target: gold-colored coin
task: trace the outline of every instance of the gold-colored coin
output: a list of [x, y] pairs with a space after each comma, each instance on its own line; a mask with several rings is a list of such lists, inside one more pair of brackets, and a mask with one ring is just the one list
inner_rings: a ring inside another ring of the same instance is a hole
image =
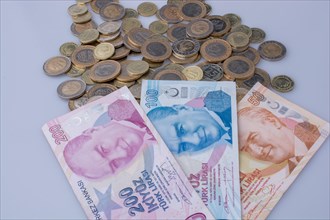
[[110, 43], [101, 43], [95, 47], [94, 54], [95, 58], [99, 59], [100, 60], [105, 60], [109, 58], [114, 54], [115, 50], [114, 46]]
[[125, 86], [129, 87], [135, 84], [135, 81], [129, 82], [123, 82], [116, 79], [113, 81], [113, 85], [114, 85], [118, 88], [124, 87]]
[[214, 37], [221, 37], [227, 33], [228, 33], [231, 28], [231, 26], [230, 21], [226, 18], [221, 16], [217, 16], [216, 15], [212, 16], [207, 16], [206, 18], [211, 21], [214, 27], [214, 30], [212, 34], [210, 34]]
[[140, 78], [140, 76], [134, 76], [134, 77], [129, 75], [127, 70], [127, 66], [131, 63], [135, 61], [132, 60], [127, 60], [120, 62], [121, 67], [121, 71], [120, 75], [118, 75], [116, 79], [123, 82], [131, 82], [136, 80]]
[[157, 20], [157, 21], [152, 22], [149, 26], [149, 30], [150, 30], [155, 33], [158, 34], [163, 34], [167, 31], [169, 27], [167, 23]]
[[142, 46], [141, 51], [143, 56], [149, 60], [153, 62], [162, 62], [170, 57], [172, 53], [172, 49], [169, 42], [164, 40], [150, 39], [149, 38]]
[[200, 54], [196, 54], [190, 57], [186, 58], [179, 58], [174, 55], [176, 54], [171, 54], [173, 55], [169, 58], [173, 63], [178, 64], [184, 64], [182, 65], [186, 64], [196, 62], [201, 58]]
[[227, 42], [234, 48], [240, 48], [245, 47], [249, 45], [249, 36], [242, 32], [232, 32], [234, 33], [230, 33], [227, 37]]
[[144, 2], [140, 4], [137, 9], [138, 13], [142, 16], [149, 17], [155, 14], [156, 14], [156, 13], [158, 9], [157, 5], [151, 2]]
[[180, 10], [178, 5], [174, 4], [167, 4], [160, 8], [160, 9], [157, 14], [158, 18], [170, 24], [173, 24], [181, 22], [183, 20], [181, 16], [180, 18], [179, 10]]
[[231, 32], [241, 32], [246, 34], [247, 36], [248, 34], [249, 39], [252, 35], [252, 32], [251, 28], [245, 25], [238, 25], [234, 27], [231, 29]]
[[89, 98], [86, 104], [88, 104], [97, 100], [103, 97], [104, 96], [91, 96], [93, 97]]
[[141, 76], [146, 73], [148, 72], [149, 68], [149, 64], [145, 61], [133, 61], [133, 62], [127, 65], [127, 70], [129, 75], [134, 77], [135, 76]]
[[88, 10], [85, 14], [77, 16], [72, 16], [72, 18], [73, 22], [78, 24], [85, 23], [91, 20], [92, 19], [92, 15]]
[[120, 1], [118, 0], [92, 0], [90, 4], [91, 7], [94, 12], [98, 14], [100, 13], [100, 9], [104, 7], [109, 3], [116, 2], [114, 3], [118, 3]]
[[223, 17], [227, 18], [229, 20], [231, 27], [233, 27], [237, 26], [241, 24], [241, 17], [233, 13], [228, 13], [229, 14], [225, 14]]
[[108, 35], [100, 34], [98, 39], [96, 40], [101, 43], [103, 42], [107, 42], [112, 41], [116, 39], [120, 36], [120, 31], [116, 32], [118, 33]]
[[172, 25], [169, 29], [168, 28], [167, 35], [168, 39], [172, 42], [186, 38], [186, 32], [187, 24], [180, 23]]
[[155, 76], [157, 72], [155, 70], [151, 69], [149, 69], [148, 73], [144, 74], [142, 77], [137, 80], [137, 83], [141, 84], [143, 80], [150, 80], [154, 79], [154, 75]]
[[255, 71], [254, 75], [250, 78], [245, 80], [236, 80], [237, 86], [241, 88], [245, 88], [249, 90], [258, 82], [265, 86], [265, 87], [269, 88], [271, 84], [271, 79], [268, 73], [265, 71], [259, 68], [256, 68]]
[[123, 38], [123, 42], [125, 46], [129, 49], [134, 52], [139, 53], [141, 52], [141, 49], [138, 47], [133, 45], [131, 41], [129, 40], [128, 35], [125, 35]]
[[121, 48], [119, 47], [123, 46], [123, 40], [122, 36], [119, 36], [115, 39], [107, 42], [110, 43], [116, 48]]
[[141, 47], [147, 39], [149, 39], [154, 33], [147, 29], [143, 28], [134, 28], [130, 30], [127, 35], [130, 43], [134, 46], [140, 48], [142, 48]]
[[203, 71], [200, 67], [196, 66], [190, 66], [185, 68], [184, 68], [182, 72], [186, 77], [189, 80], [199, 81], [200, 80], [203, 78]]
[[244, 97], [248, 92], [248, 90], [244, 88], [237, 88], [236, 91], [237, 103], [239, 103]]
[[73, 35], [77, 36], [85, 30], [90, 29], [95, 29], [97, 28], [97, 24], [93, 21], [91, 19], [91, 21], [84, 23], [80, 24], [72, 23], [71, 28], [70, 27], [72, 34], [73, 32]]
[[123, 19], [130, 18], [136, 18], [138, 17], [138, 13], [135, 9], [129, 8], [125, 8], [125, 15]]
[[186, 21], [190, 21], [199, 18], [204, 18], [207, 12], [206, 6], [202, 2], [195, 0], [192, 0], [185, 2], [179, 6], [179, 15]]
[[116, 49], [114, 55], [110, 58], [114, 60], [119, 60], [128, 56], [130, 52], [130, 49], [129, 49], [124, 46], [121, 47]]
[[260, 59], [260, 55], [258, 51], [254, 48], [252, 47], [248, 47], [248, 49], [242, 52], [232, 54], [235, 56], [243, 56], [251, 60], [255, 65], [259, 63]]
[[76, 66], [80, 68], [83, 68], [90, 67], [97, 63], [98, 61], [94, 56], [94, 51], [95, 47], [90, 45], [87, 45], [83, 46], [79, 46], [73, 53], [71, 57], [72, 61], [72, 63]]
[[91, 87], [87, 92], [87, 95], [89, 99], [96, 96], [105, 96], [118, 89], [115, 86], [110, 84], [105, 83], [103, 84], [96, 84]]
[[82, 4], [73, 4], [75, 5], [71, 5], [68, 9], [68, 11], [69, 15], [74, 16], [79, 16], [84, 14], [88, 11], [88, 7], [87, 9], [86, 5]]
[[107, 22], [104, 22], [98, 26], [97, 30], [102, 34], [107, 35], [109, 35], [114, 34], [118, 32], [121, 26], [121, 22], [117, 21], [111, 21]]
[[140, 21], [136, 18], [126, 18], [125, 20], [124, 18], [121, 26], [122, 31], [126, 34], [132, 29], [134, 28], [138, 28], [142, 27], [142, 25]]
[[99, 32], [95, 29], [86, 29], [88, 30], [84, 30], [78, 37], [81, 43], [84, 44], [89, 44], [95, 42], [99, 37]]
[[71, 62], [70, 58], [63, 56], [57, 56], [49, 59], [44, 63], [43, 68], [45, 73], [50, 76], [55, 76], [63, 74], [67, 72], [68, 72], [71, 67]]
[[134, 98], [139, 99], [141, 98], [141, 91], [142, 85], [138, 83], [135, 84], [130, 87], [129, 88], [130, 91], [134, 97]]
[[79, 98], [75, 99], [70, 99], [68, 103], [69, 109], [72, 111], [86, 104], [88, 100], [88, 98], [86, 94], [85, 94]]
[[161, 34], [154, 34], [148, 39], [152, 40], [150, 39], [155, 40], [164, 40], [169, 42], [168, 38], [164, 36]]
[[78, 46], [78, 45], [72, 42], [68, 42], [63, 44], [59, 47], [61, 48], [59, 49], [61, 54], [65, 56], [70, 57], [74, 51]]
[[191, 37], [197, 39], [204, 39], [208, 37], [212, 34], [214, 30], [214, 26], [212, 22], [210, 20], [202, 18], [198, 19], [195, 19], [191, 21], [188, 25], [186, 29], [187, 34]]
[[166, 70], [162, 70], [155, 75], [154, 78], [156, 80], [187, 80], [186, 76], [182, 73], [176, 70], [170, 69], [164, 69]]
[[90, 76], [91, 72], [91, 69], [86, 69], [86, 71], [82, 74], [81, 78], [87, 85], [91, 85], [95, 84], [95, 82], [91, 80]]
[[163, 65], [164, 62], [153, 62], [144, 57], [143, 56], [142, 60], [147, 62], [148, 63], [150, 68], [157, 68]]
[[119, 75], [121, 70], [121, 66], [119, 62], [112, 60], [104, 60], [106, 61], [102, 61], [94, 65], [91, 69], [91, 74], [90, 76], [93, 81], [101, 83], [106, 82], [108, 82], [114, 79]]
[[182, 72], [184, 68], [182, 65], [173, 63], [171, 63], [167, 64], [164, 68], [165, 69], [170, 69], [179, 70], [177, 71]]
[[232, 49], [229, 43], [227, 43], [227, 41], [220, 39], [211, 39], [202, 44], [200, 51], [201, 54], [203, 58], [209, 62], [214, 63], [216, 63], [221, 62], [225, 60], [231, 55], [232, 51]]
[[125, 8], [121, 5], [117, 3], [109, 3], [104, 6], [105, 7], [100, 8], [100, 15], [103, 20], [108, 21], [114, 21], [121, 20], [125, 15]]
[[67, 73], [68, 76], [74, 78], [72, 77], [77, 77], [82, 75], [86, 70], [86, 68], [81, 68], [77, 67], [74, 65], [72, 65], [71, 68]]
[[230, 79], [234, 78], [235, 79], [247, 79], [253, 76], [253, 75], [255, 71], [255, 66], [253, 62], [247, 58], [246, 57], [238, 56], [232, 56], [224, 61], [223, 66], [224, 71], [225, 73], [225, 77], [227, 76], [228, 78], [228, 75]]
[[61, 83], [57, 88], [57, 92], [60, 97], [64, 99], [73, 99], [77, 98], [81, 96], [85, 93], [86, 89], [86, 84], [82, 80], [72, 79], [73, 80], [68, 80]]

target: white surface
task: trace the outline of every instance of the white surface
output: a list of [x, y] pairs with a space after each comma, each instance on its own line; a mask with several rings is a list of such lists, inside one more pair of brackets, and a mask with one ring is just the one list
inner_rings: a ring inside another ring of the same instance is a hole
[[[48, 77], [43, 72], [42, 67], [45, 60], [60, 53], [58, 49], [62, 43], [70, 41], [79, 42], [70, 32], [71, 19], [66, 10], [75, 1], [1, 1], [1, 6], [1, 219], [86, 219], [85, 215], [74, 195], [55, 157], [41, 131], [41, 126], [49, 120], [68, 112], [67, 102], [57, 97], [56, 89], [59, 83], [69, 78], [64, 76], [58, 77]], [[266, 40], [278, 40], [287, 46], [287, 56], [281, 61], [275, 62], [261, 61], [257, 66], [268, 71], [270, 75], [287, 74], [295, 80], [296, 85], [295, 90], [282, 96], [303, 107], [329, 122], [329, 1], [227, 1], [206, 1], [213, 6], [213, 13], [221, 15], [231, 12], [239, 14], [245, 25], [262, 28], [267, 34]], [[268, 219], [329, 219], [329, 138], [328, 138], [272, 212]], [[124, 6], [136, 9], [140, 1], [121, 1]], [[149, 22], [157, 18], [142, 19], [144, 26], [148, 27]], [[155, 1], [160, 7], [166, 1]], [[100, 23], [98, 15], [93, 14], [95, 20]]]

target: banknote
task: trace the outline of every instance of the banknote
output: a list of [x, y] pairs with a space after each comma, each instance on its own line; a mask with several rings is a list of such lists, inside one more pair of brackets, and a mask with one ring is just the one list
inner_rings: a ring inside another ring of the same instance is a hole
[[296, 105], [275, 94], [263, 86], [258, 82], [238, 104], [238, 119], [239, 131], [238, 131], [240, 155], [240, 169], [242, 212], [243, 219], [265, 219], [282, 196], [318, 149], [325, 140], [329, 134], [329, 123]]
[[141, 104], [147, 115], [183, 169], [190, 182], [211, 212], [218, 219], [241, 219], [241, 214], [239, 172], [239, 164], [237, 132], [237, 120], [236, 87], [235, 83], [231, 82], [181, 81], [168, 81], [144, 80], [142, 85]]
[[125, 87], [74, 111], [50, 121], [44, 125], [42, 129], [72, 188], [75, 194], [89, 219], [178, 219], [195, 220], [214, 219], [212, 215], [194, 190], [180, 167], [151, 123], [128, 89]]

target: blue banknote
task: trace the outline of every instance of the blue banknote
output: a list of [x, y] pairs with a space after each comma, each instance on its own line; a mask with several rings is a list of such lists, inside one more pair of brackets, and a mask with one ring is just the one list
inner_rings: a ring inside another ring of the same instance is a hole
[[172, 81], [144, 80], [142, 84], [141, 103], [142, 107], [172, 153], [180, 164], [191, 184], [198, 193], [206, 206], [210, 209], [211, 213], [218, 219], [240, 219], [241, 215], [238, 144], [237, 135], [237, 119], [236, 86], [233, 82]]

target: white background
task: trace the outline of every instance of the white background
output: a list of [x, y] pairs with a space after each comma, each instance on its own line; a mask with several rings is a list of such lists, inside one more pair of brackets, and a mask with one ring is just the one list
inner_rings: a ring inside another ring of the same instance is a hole
[[[70, 32], [71, 19], [66, 10], [74, 1], [1, 1], [1, 219], [85, 219], [86, 217], [41, 131], [41, 127], [45, 122], [68, 112], [67, 102], [57, 97], [56, 88], [61, 82], [69, 78], [65, 76], [51, 77], [45, 75], [42, 68], [44, 61], [53, 56], [59, 55], [58, 49], [62, 43], [70, 41], [79, 42]], [[228, 0], [226, 1], [206, 1], [213, 6], [212, 14], [222, 15], [231, 12], [240, 15], [244, 25], [262, 28], [267, 34], [266, 40], [276, 40], [282, 42], [287, 48], [287, 56], [282, 61], [272, 62], [262, 60], [257, 66], [268, 71], [271, 76], [286, 74], [294, 79], [296, 86], [292, 92], [282, 95], [287, 99], [303, 107], [329, 122], [329, 1], [244, 1]], [[272, 212], [268, 219], [329, 219], [329, 139], [327, 139]], [[143, 1], [120, 1], [126, 7], [136, 8]], [[145, 28], [156, 16], [147, 19], [141, 18]], [[92, 14], [98, 25], [101, 21], [98, 15]], [[166, 1], [153, 1], [160, 6]]]

